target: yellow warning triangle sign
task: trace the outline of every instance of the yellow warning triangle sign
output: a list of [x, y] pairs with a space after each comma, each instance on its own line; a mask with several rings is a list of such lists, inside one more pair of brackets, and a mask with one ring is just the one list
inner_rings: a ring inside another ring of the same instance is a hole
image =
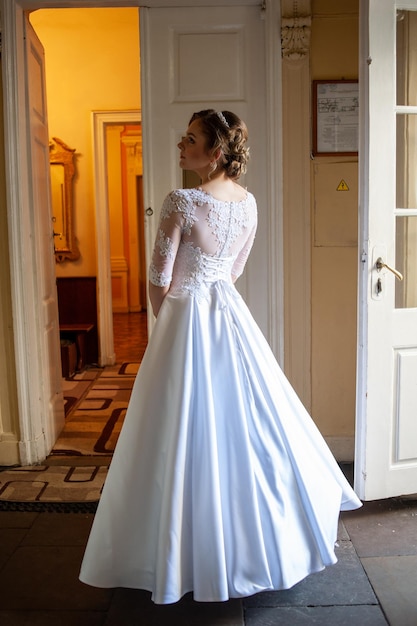
[[339, 184], [337, 188], [337, 191], [349, 191], [349, 188], [346, 182], [342, 179]]

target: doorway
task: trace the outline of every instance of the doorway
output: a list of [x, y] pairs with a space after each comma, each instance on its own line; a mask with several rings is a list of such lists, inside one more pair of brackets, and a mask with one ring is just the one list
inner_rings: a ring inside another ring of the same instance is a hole
[[114, 123], [108, 122], [104, 126], [106, 151], [105, 152], [106, 172], [107, 204], [106, 214], [110, 241], [110, 262], [113, 330], [115, 363], [138, 362], [142, 357], [147, 341], [147, 302], [144, 221], [142, 141], [142, 128], [139, 111], [136, 120], [126, 121], [124, 112], [107, 113], [107, 119], [112, 119]]
[[[146, 323], [133, 324], [131, 317], [146, 317], [145, 263], [142, 186], [139, 181], [142, 177], [141, 125], [140, 108], [139, 13], [137, 8], [73, 8], [69, 9], [41, 9], [31, 13], [30, 20], [45, 49], [46, 78], [50, 135], [64, 136], [64, 140], [76, 147], [76, 178], [74, 186], [74, 228], [81, 254], [80, 259], [57, 266], [57, 277], [97, 275], [99, 323], [99, 365], [110, 365], [121, 359], [117, 352], [118, 340], [113, 323], [117, 315], [117, 334], [129, 335], [128, 327], [141, 328], [138, 342], [146, 342]], [[105, 51], [110, 32], [115, 48]], [[133, 360], [134, 344], [130, 356]], [[125, 345], [122, 356], [127, 354]]]
[[[229, 6], [212, 10], [216, 0], [194, 3], [187, 1], [197, 13], [197, 23], [212, 19], [215, 35], [225, 36], [225, 16], [231, 23], [232, 49], [237, 53], [244, 42], [245, 55], [238, 55], [239, 79], [229, 107], [238, 101], [240, 111], [253, 129], [254, 151], [259, 154], [248, 176], [247, 183], [255, 192], [265, 210], [261, 212], [261, 231], [243, 287], [261, 318], [275, 351], [279, 353], [282, 321], [281, 308], [282, 279], [281, 246], [278, 246], [281, 220], [281, 171], [275, 169], [280, 162], [269, 157], [280, 153], [280, 116], [275, 113], [281, 108], [279, 44], [274, 25], [278, 24], [279, 6], [274, 4], [269, 7], [271, 19], [265, 20], [263, 10], [255, 0], [240, 5], [238, 0], [232, 0]], [[44, 397], [43, 386], [56, 363], [41, 368], [31, 367], [35, 355], [48, 356], [47, 347], [32, 329], [36, 328], [39, 297], [35, 275], [24, 270], [21, 258], [30, 255], [36, 260], [43, 250], [30, 237], [30, 222], [38, 212], [30, 193], [38, 181], [32, 180], [30, 158], [26, 158], [28, 125], [27, 115], [28, 97], [25, 52], [25, 9], [38, 10], [40, 0], [16, 0], [12, 3], [2, 2], [2, 21], [8, 44], [4, 50], [4, 62], [18, 69], [4, 77], [5, 99], [6, 154], [12, 266], [12, 299], [16, 313], [15, 340], [17, 353], [16, 368], [19, 384], [19, 412], [15, 419], [15, 431], [22, 434], [19, 442], [20, 460], [27, 465], [45, 458], [45, 431], [51, 419], [49, 408], [36, 404], [35, 399]], [[163, 154], [154, 145], [154, 131], [168, 127], [174, 120], [165, 118], [158, 128], [148, 125], [145, 141], [148, 158], [154, 157], [151, 173], [148, 165], [146, 172], [146, 242], [154, 241], [155, 219], [152, 214], [160, 204], [160, 190], [172, 188], [178, 182], [166, 144], [167, 136], [163, 136]], [[116, 59], [120, 46], [116, 43], [112, 24], [100, 45], [91, 45], [89, 54], [81, 55], [73, 40], [67, 54], [84, 73], [88, 72], [89, 77], [101, 74], [94, 64], [94, 51], [112, 51], [103, 76], [107, 82], [110, 75], [116, 82], [119, 77]], [[85, 274], [95, 269], [95, 250], [109, 242], [94, 241], [94, 195], [85, 191], [82, 200], [89, 228], [77, 235], [89, 241], [90, 263], [84, 266]], [[84, 162], [91, 156], [91, 110], [98, 110], [98, 104], [94, 104], [87, 115], [88, 125], [81, 116], [78, 121], [86, 130], [74, 144]], [[151, 77], [159, 74], [152, 71], [146, 54], [146, 117], [154, 122], [158, 117], [152, 105], [163, 101], [150, 93]], [[144, 52], [153, 52], [157, 40], [149, 35], [149, 29], [142, 30], [143, 23], [150, 24], [150, 15], [162, 12], [147, 8], [141, 13], [142, 35]], [[120, 96], [127, 83], [122, 81], [118, 88], [106, 89], [111, 104], [105, 109], [121, 110]], [[187, 107], [192, 111], [197, 104], [195, 98], [189, 103], [181, 101], [182, 113], [179, 127], [175, 124], [174, 136], [182, 132]], [[60, 68], [60, 81], [68, 104], [73, 96], [67, 84], [65, 68]], [[78, 8], [81, 0], [55, 0], [48, 5]], [[236, 10], [245, 22], [244, 29], [251, 31], [251, 37], [243, 37], [241, 30], [236, 27]], [[190, 20], [190, 11], [176, 8], [163, 11], [174, 11], [178, 21]], [[266, 53], [271, 60], [264, 73], [251, 70], [263, 66], [257, 59]], [[134, 6], [137, 15], [137, 3], [115, 1], [113, 6]], [[83, 97], [93, 92], [90, 81], [85, 81]], [[99, 0], [87, 0], [82, 6], [96, 7], [101, 4]], [[169, 167], [161, 166], [160, 156], [169, 158]], [[137, 86], [133, 83], [128, 85], [130, 97]], [[74, 114], [71, 109], [64, 121], [69, 121]], [[42, 67], [33, 78], [43, 77]], [[259, 36], [256, 40], [252, 33], [255, 26]], [[265, 124], [271, 132], [265, 139]], [[137, 59], [139, 55], [138, 37], [136, 33]], [[211, 79], [217, 82], [217, 74], [212, 72]], [[80, 177], [77, 181], [77, 190], [82, 187]], [[251, 95], [247, 103], [241, 95]], [[261, 273], [265, 278], [262, 282], [257, 279]], [[192, 79], [186, 85], [197, 85]], [[100, 316], [109, 314], [100, 309]], [[266, 111], [264, 116], [259, 115], [259, 110]], [[206, 83], [206, 90], [213, 91]], [[165, 88], [165, 81], [159, 83]]]

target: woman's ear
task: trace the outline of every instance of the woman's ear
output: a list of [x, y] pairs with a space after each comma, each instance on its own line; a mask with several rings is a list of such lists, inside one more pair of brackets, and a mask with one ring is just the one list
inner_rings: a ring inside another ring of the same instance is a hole
[[222, 154], [222, 151], [220, 147], [216, 149], [213, 154], [212, 157], [216, 161], [218, 161], [220, 158]]

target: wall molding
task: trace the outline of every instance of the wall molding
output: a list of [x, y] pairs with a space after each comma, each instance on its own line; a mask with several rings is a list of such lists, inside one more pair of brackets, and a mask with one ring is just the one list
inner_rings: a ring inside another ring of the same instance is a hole
[[279, 53], [280, 39], [280, 6], [273, 0], [268, 0], [266, 7], [265, 38], [267, 118], [267, 127], [270, 131], [267, 136], [267, 144], [268, 156], [266, 165], [267, 171], [267, 185], [269, 236], [269, 262], [268, 275], [270, 295], [268, 317], [269, 323], [268, 332], [270, 344], [275, 356], [282, 368], [284, 364], [284, 255], [283, 232], [283, 202], [282, 113], [282, 60]]
[[281, 46], [283, 58], [293, 60], [301, 59], [309, 55], [310, 48], [311, 26], [311, 0], [281, 0]]
[[125, 313], [129, 312], [128, 285], [128, 275], [129, 269], [126, 257], [116, 257], [112, 256], [111, 261], [112, 296], [112, 309], [113, 313]]
[[[284, 214], [283, 219], [284, 243], [284, 290], [285, 372], [307, 410], [311, 410], [311, 267], [310, 253], [311, 243], [310, 196], [310, 80], [309, 37], [303, 40], [303, 49], [299, 48], [300, 42], [294, 39], [294, 48], [288, 47], [282, 52], [283, 152], [282, 158], [285, 184], [283, 191]], [[311, 19], [311, 0], [282, 0], [282, 19], [292, 30], [291, 36], [303, 24], [308, 24]]]
[[311, 29], [311, 16], [306, 16], [304, 17], [282, 18], [281, 34], [282, 56], [287, 59], [299, 59], [309, 54]]
[[111, 277], [110, 234], [109, 211], [107, 191], [106, 155], [105, 146], [105, 138], [106, 124], [122, 124], [127, 123], [136, 124], [141, 122], [141, 110], [128, 110], [124, 111], [92, 111], [94, 165], [97, 255], [98, 318], [99, 336], [99, 361], [101, 366], [115, 364], [116, 356], [114, 350], [113, 319]]

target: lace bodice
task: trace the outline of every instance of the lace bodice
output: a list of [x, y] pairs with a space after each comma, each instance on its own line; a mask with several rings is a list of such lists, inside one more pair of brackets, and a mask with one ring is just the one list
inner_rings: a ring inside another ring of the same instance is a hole
[[255, 197], [248, 192], [245, 198], [239, 201], [222, 201], [215, 198], [201, 188], [179, 189], [172, 192], [166, 197], [162, 207], [159, 226], [150, 267], [150, 281], [157, 286], [170, 286], [170, 291], [184, 291], [194, 294], [204, 285], [220, 280], [231, 281], [239, 277], [242, 273], [254, 240], [257, 223], [257, 211]]

